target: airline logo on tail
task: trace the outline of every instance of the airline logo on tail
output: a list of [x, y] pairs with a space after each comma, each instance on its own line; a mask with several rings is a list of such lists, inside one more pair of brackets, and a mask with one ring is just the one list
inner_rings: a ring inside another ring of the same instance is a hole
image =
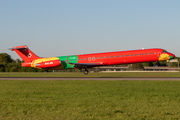
[[30, 53], [26, 56], [30, 58], [31, 58], [32, 54]]

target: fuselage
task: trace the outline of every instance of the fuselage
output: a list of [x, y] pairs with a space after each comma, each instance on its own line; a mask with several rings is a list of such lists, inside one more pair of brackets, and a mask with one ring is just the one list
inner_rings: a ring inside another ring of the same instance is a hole
[[[174, 58], [176, 56], [162, 49], [143, 49], [141, 50], [134, 50], [126, 51], [108, 52], [102, 53], [86, 54], [78, 55], [62, 56], [56, 57], [61, 61], [61, 65], [57, 67], [51, 68], [49, 69], [64, 69], [75, 68], [75, 66], [69, 63], [98, 63], [98, 65], [96, 66], [105, 65], [103, 66], [110, 65], [126, 64], [137, 63], [147, 62], [162, 61], [169, 60]], [[90, 65], [89, 67], [91, 67]]]
[[163, 49], [155, 48], [157, 49], [145, 49], [137, 50], [121, 51], [111, 52], [95, 53], [89, 54], [73, 55], [65, 56], [53, 57], [43, 58], [36, 55], [25, 45], [21, 46], [19, 46], [11, 48], [10, 50], [12, 50], [16, 52], [24, 61], [24, 63], [20, 64], [24, 67], [30, 67], [39, 68], [47, 70], [55, 70], [68, 69], [72, 69], [76, 68], [82, 70], [80, 69], [85, 69], [85, 74], [89, 73], [88, 72], [87, 68], [89, 68], [97, 66], [102, 66], [113, 65], [126, 64], [139, 63], [146, 62], [163, 61], [172, 59], [176, 56], [174, 54], [170, 53]]

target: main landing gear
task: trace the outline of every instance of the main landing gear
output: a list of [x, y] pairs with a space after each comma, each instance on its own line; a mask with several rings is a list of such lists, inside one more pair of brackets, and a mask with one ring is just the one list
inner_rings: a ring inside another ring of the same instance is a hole
[[85, 76], [86, 75], [88, 74], [88, 70], [86, 68], [84, 71]]
[[[85, 76], [86, 75], [90, 72], [86, 69], [88, 68], [79, 68], [80, 71], [84, 72]], [[82, 70], [83, 69], [85, 70]]]

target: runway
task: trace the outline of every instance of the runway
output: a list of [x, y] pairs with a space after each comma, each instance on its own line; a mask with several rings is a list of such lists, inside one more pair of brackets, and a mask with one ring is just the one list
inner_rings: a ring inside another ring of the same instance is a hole
[[91, 78], [86, 77], [82, 78], [83, 77], [79, 78], [75, 78], [69, 77], [70, 78], [66, 77], [65, 78], [59, 77], [54, 78], [56, 77], [0, 77], [0, 80], [104, 80], [108, 81], [111, 80], [109, 81], [118, 80], [137, 80], [135, 81], [139, 80], [143, 80], [156, 81], [156, 80], [161, 81], [171, 81], [169, 80], [174, 81], [180, 81], [180, 77], [166, 78], [168, 77], [164, 78], [161, 77], [161, 78], [156, 77], [156, 78], [151, 77], [153, 78], [144, 78], [142, 77], [138, 78], [132, 77], [134, 78], [128, 77], [130, 78], [95, 78], [91, 77]]

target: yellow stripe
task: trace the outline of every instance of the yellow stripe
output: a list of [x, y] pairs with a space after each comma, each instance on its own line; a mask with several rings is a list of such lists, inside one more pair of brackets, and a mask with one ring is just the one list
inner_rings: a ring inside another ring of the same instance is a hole
[[59, 60], [59, 58], [55, 57], [51, 57], [49, 58], [43, 58], [35, 60], [31, 63], [31, 67], [35, 67], [36, 69], [36, 64], [43, 62], [54, 60]]

